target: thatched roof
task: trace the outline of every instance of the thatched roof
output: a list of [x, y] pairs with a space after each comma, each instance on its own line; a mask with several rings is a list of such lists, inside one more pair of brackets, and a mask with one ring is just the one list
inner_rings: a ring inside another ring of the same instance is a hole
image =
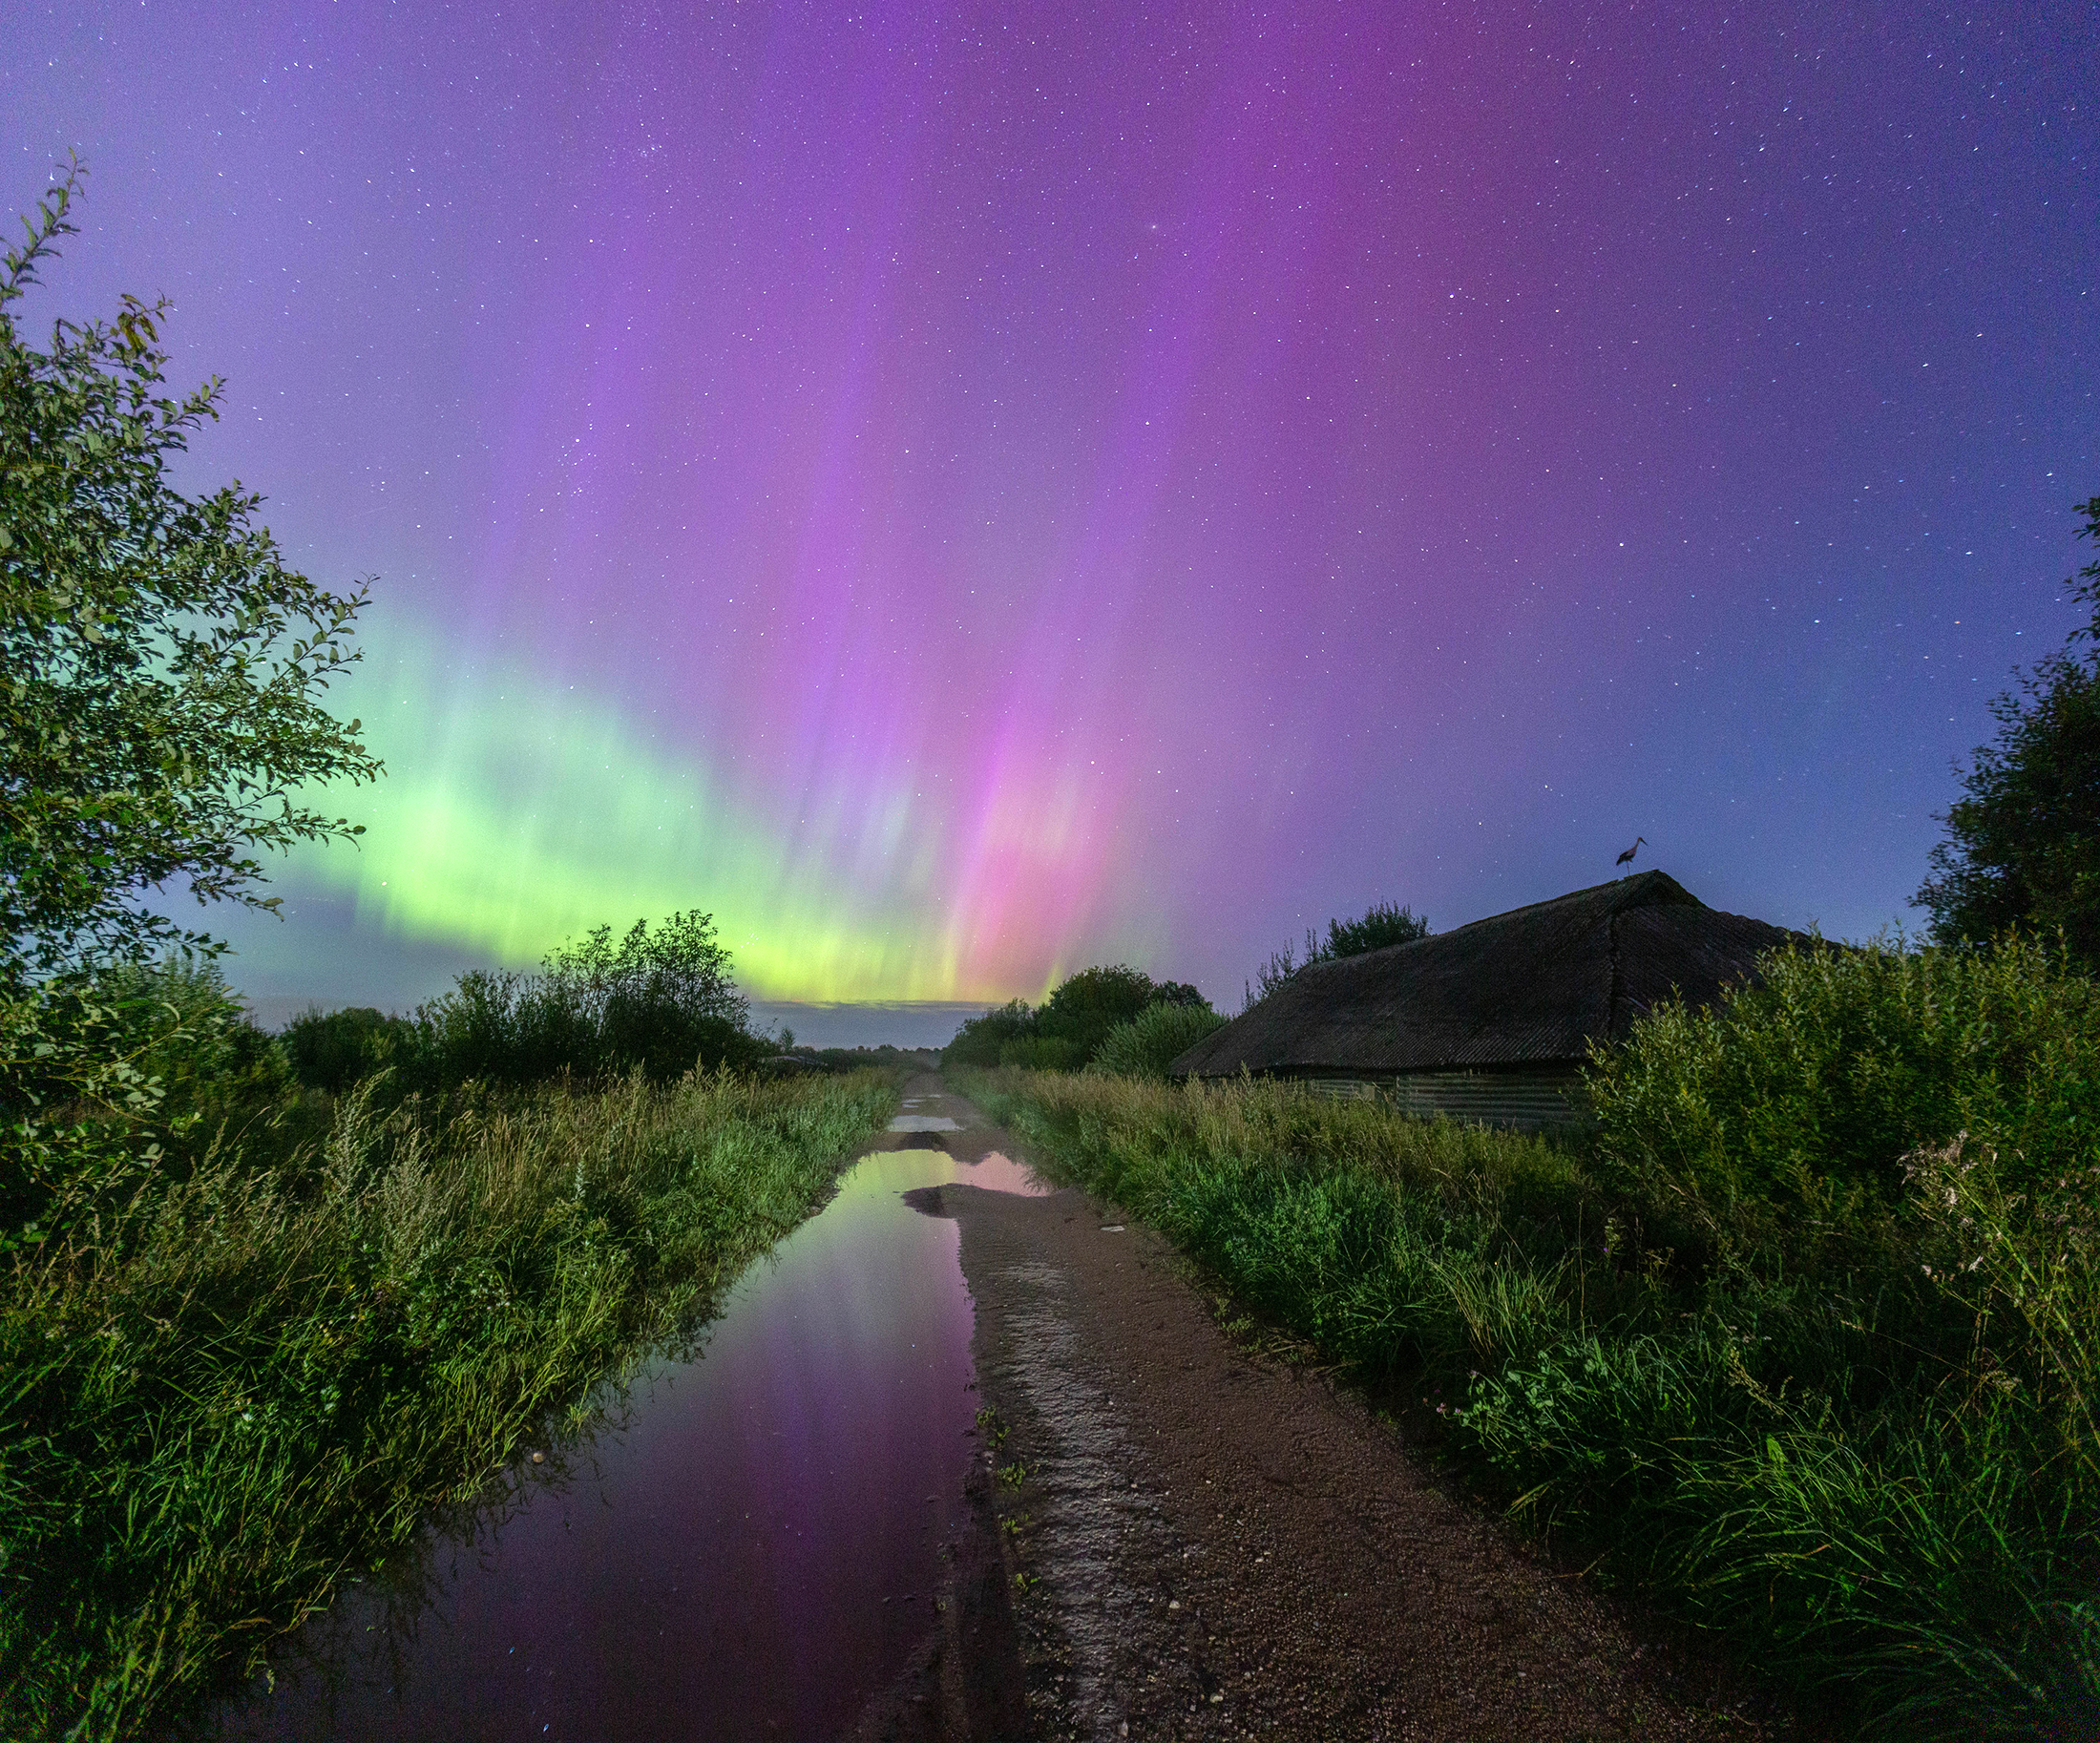
[[1748, 977], [1757, 954], [1799, 935], [1757, 920], [1709, 909], [1662, 872], [1650, 871], [1471, 923], [1446, 934], [1304, 968], [1273, 994], [1173, 1060], [1174, 1075], [1222, 1076], [1240, 1072], [1383, 1073], [1543, 1064], [1581, 1060], [1590, 1040], [1624, 1037], [1635, 1018], [1675, 991], [1694, 1005], [1712, 1002], [1724, 985]]

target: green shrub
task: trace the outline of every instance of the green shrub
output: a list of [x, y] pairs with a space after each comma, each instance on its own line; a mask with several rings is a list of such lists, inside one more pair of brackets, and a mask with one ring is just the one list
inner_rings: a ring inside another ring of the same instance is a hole
[[326, 1013], [316, 1006], [291, 1020], [281, 1037], [295, 1075], [305, 1087], [339, 1095], [393, 1062], [397, 1055], [413, 1047], [414, 1024], [368, 1007], [343, 1008]]
[[1111, 1030], [1093, 1055], [1092, 1065], [1102, 1071], [1129, 1076], [1164, 1079], [1173, 1060], [1223, 1025], [1226, 1020], [1204, 1005], [1155, 1002], [1133, 1019]]
[[389, 1032], [390, 1058], [402, 1084], [431, 1091], [473, 1081], [515, 1085], [544, 1081], [565, 1073], [579, 1078], [618, 1077], [639, 1069], [655, 1082], [670, 1082], [694, 1069], [751, 1068], [773, 1045], [748, 1029], [746, 1003], [729, 980], [729, 953], [717, 940], [709, 915], [674, 913], [656, 933], [640, 920], [615, 944], [609, 926], [550, 955], [538, 974], [481, 970], [461, 976], [452, 991], [417, 1009], [409, 1033]]
[[0, 1249], [41, 1241], [81, 1219], [96, 1217], [153, 1181], [184, 1172], [229, 1122], [275, 1106], [292, 1084], [282, 1047], [254, 1025], [209, 959], [176, 956], [158, 963], [128, 963], [39, 982], [0, 998]]
[[1078, 1042], [1065, 1038], [1038, 1035], [1001, 1041], [997, 1061], [1000, 1066], [1040, 1071], [1076, 1071], [1086, 1062], [1086, 1057]]
[[2100, 990], [2030, 941], [2013, 939], [1993, 950], [1789, 947], [1762, 960], [1762, 982], [1701, 1012], [1667, 1004], [1644, 1019], [1624, 1046], [1597, 1052], [1587, 1075], [1597, 1119], [1596, 1165], [1603, 1184], [1648, 1216], [1660, 1240], [1755, 1260], [1849, 1268], [1884, 1243], [1881, 1228], [1906, 1199], [1906, 1158], [1965, 1131], [1994, 1146], [2015, 1188], [2084, 1166], [2100, 1146]]
[[1078, 1070], [1095, 1057], [1112, 1032], [1156, 1006], [1207, 1013], [1209, 1008], [1195, 986], [1172, 981], [1155, 983], [1140, 971], [1120, 965], [1088, 969], [1062, 981], [1040, 1009], [1018, 999], [963, 1023], [942, 1055], [943, 1066], [1008, 1067], [1040, 1070]]
[[1036, 1014], [1036, 1033], [1069, 1043], [1074, 1057], [1073, 1069], [1089, 1060], [1112, 1028], [1136, 1017], [1153, 1001], [1156, 988], [1150, 978], [1141, 972], [1121, 964], [1087, 969], [1062, 981]]
[[1034, 1034], [1034, 1011], [1025, 1001], [1018, 999], [963, 1022], [941, 1055], [944, 1066], [995, 1066], [1000, 1063], [1001, 1049], [1010, 1042], [1025, 1040]]

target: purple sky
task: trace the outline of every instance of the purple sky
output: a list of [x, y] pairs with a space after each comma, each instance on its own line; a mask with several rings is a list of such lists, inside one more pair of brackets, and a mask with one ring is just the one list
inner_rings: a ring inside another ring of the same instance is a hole
[[108, 312], [120, 289], [172, 296], [178, 371], [227, 376], [226, 418], [195, 451], [193, 485], [240, 476], [316, 578], [376, 577], [366, 668], [341, 694], [390, 766], [382, 788], [343, 796], [370, 835], [284, 868], [289, 923], [236, 926], [235, 980], [262, 997], [412, 1002], [467, 962], [525, 961], [584, 924], [697, 906], [716, 913], [755, 994], [800, 1000], [1003, 998], [1102, 958], [1197, 981], [1228, 1009], [1271, 945], [1379, 898], [1410, 903], [1440, 928], [1605, 878], [1630, 841], [1714, 906], [1858, 936], [1902, 915], [1991, 696], [2072, 626], [2073, 502], [2093, 494], [2100, 309], [2091, 5], [1526, 9], [1360, 6], [412, 9], [290, 4], [13, 8], [2, 28], [9, 200], [23, 210], [68, 149], [92, 165], [81, 235], [31, 314]]

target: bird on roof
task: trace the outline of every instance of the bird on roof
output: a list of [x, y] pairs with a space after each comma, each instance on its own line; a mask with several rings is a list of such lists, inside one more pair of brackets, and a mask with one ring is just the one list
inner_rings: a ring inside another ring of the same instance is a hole
[[1621, 866], [1628, 865], [1634, 860], [1638, 848], [1645, 843], [1645, 836], [1637, 836], [1635, 843], [1617, 856], [1616, 865]]

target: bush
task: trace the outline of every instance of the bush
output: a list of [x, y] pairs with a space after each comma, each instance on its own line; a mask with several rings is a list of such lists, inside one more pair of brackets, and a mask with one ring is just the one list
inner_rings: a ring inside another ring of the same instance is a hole
[[942, 1054], [943, 1066], [973, 1065], [989, 1067], [999, 1064], [1003, 1046], [1028, 1038], [1034, 1034], [1034, 1014], [1028, 1003], [1018, 999], [963, 1022]]
[[345, 1008], [326, 1013], [314, 1007], [292, 1020], [281, 1036], [293, 1071], [303, 1085], [333, 1094], [344, 1093], [412, 1047], [416, 1036], [413, 1023], [368, 1007]]
[[1112, 1032], [1157, 1005], [1208, 1013], [1208, 1005], [1195, 986], [1172, 981], [1155, 983], [1143, 973], [1124, 965], [1090, 968], [1061, 982], [1040, 1008], [1034, 1009], [1019, 999], [964, 1022], [942, 1055], [943, 1066], [1015, 1067], [1039, 1070], [1077, 1070], [1093, 1059]]
[[608, 926], [547, 956], [542, 972], [477, 971], [461, 976], [452, 991], [416, 1010], [410, 1033], [391, 1032], [391, 1059], [404, 1086], [442, 1090], [471, 1081], [521, 1085], [567, 1074], [585, 1079], [623, 1076], [638, 1069], [654, 1082], [669, 1082], [693, 1069], [749, 1069], [773, 1050], [771, 1042], [749, 1032], [746, 1002], [728, 978], [730, 956], [715, 936], [709, 915], [675, 913], [655, 934], [640, 920], [615, 945]]
[[1086, 1063], [1085, 1055], [1075, 1041], [1062, 1038], [1037, 1035], [1002, 1041], [999, 1047], [998, 1064], [1006, 1067], [1050, 1072], [1076, 1071]]
[[1126, 1076], [1164, 1079], [1173, 1060], [1224, 1024], [1225, 1019], [1205, 1006], [1177, 1003], [1154, 1003], [1133, 1019], [1111, 1030], [1094, 1055], [1092, 1068]]
[[39, 982], [0, 998], [0, 1250], [44, 1240], [79, 1221], [103, 1215], [156, 1180], [185, 1170], [229, 1119], [273, 1105], [290, 1086], [290, 1070], [277, 1042], [255, 1026], [210, 960], [178, 956], [158, 963], [127, 963]]
[[1073, 1068], [1089, 1060], [1112, 1028], [1136, 1017], [1153, 1001], [1156, 989], [1147, 975], [1124, 965], [1089, 968], [1060, 983], [1037, 1014], [1037, 1033], [1069, 1042], [1074, 1054]]
[[1762, 982], [1701, 1012], [1667, 1004], [1644, 1019], [1624, 1046], [1597, 1053], [1587, 1076], [1597, 1116], [1596, 1162], [1602, 1183], [1649, 1218], [1658, 1240], [1702, 1250], [1724, 1249], [1749, 1262], [1850, 1268], [1885, 1241], [1882, 1228], [1907, 1199], [1906, 1159], [1965, 1132], [1993, 1147], [2014, 1191], [2088, 1165], [2100, 1139], [2100, 991], [2030, 941], [2011, 940], [1994, 950], [1787, 948], [1762, 959]]

